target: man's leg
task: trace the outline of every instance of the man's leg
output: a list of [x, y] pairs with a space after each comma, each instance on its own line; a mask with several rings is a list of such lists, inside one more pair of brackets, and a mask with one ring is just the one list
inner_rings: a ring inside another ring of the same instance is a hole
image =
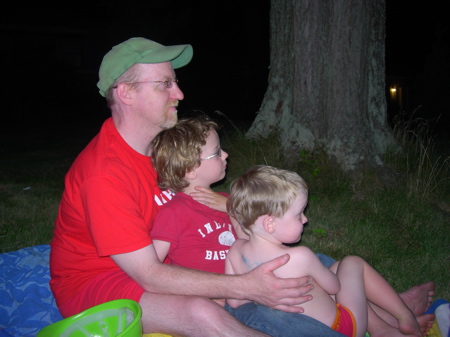
[[328, 268], [329, 268], [337, 261], [332, 258], [324, 254], [320, 253], [316, 253], [316, 255], [322, 263], [322, 264]]
[[306, 315], [295, 313], [288, 313], [274, 309], [265, 306], [252, 303], [248, 303], [236, 308], [232, 308], [228, 305], [225, 306], [226, 310], [244, 324], [254, 329], [265, 333], [273, 337], [343, 337], [343, 335], [333, 330], [324, 324]]
[[143, 333], [153, 333], [157, 332], [172, 335], [194, 336], [199, 337], [203, 336], [207, 337], [214, 336], [228, 336], [232, 337], [239, 336], [267, 336], [267, 335], [252, 329], [239, 322], [221, 307], [212, 301], [201, 297], [165, 295], [145, 292], [139, 302], [142, 308]]

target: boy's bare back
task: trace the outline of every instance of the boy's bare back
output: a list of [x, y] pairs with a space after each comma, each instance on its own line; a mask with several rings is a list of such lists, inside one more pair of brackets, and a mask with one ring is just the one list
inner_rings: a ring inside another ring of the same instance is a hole
[[[339, 282], [335, 274], [323, 265], [318, 258], [309, 248], [302, 246], [290, 247], [269, 242], [264, 242], [258, 241], [258, 243], [251, 242], [251, 237], [250, 241], [241, 239], [236, 241], [229, 251], [226, 263], [226, 274], [243, 274], [263, 263], [286, 253], [290, 255], [290, 261], [286, 264], [273, 272], [278, 276], [284, 278], [299, 277], [307, 275], [311, 276], [314, 288], [310, 293], [313, 297], [312, 301], [300, 305], [304, 310], [304, 314], [319, 320], [325, 324], [330, 326], [334, 321], [336, 313], [336, 304], [330, 294], [336, 294], [340, 289]], [[237, 301], [229, 301], [230, 306], [236, 306], [241, 305], [245, 302]], [[319, 285], [315, 279], [321, 280]]]

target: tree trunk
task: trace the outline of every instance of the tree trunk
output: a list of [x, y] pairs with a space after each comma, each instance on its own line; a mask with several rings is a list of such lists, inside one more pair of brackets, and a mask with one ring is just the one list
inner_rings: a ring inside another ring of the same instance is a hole
[[362, 165], [379, 166], [383, 164], [381, 157], [392, 137], [386, 121], [385, 70], [385, 5], [384, 0], [338, 0], [328, 1], [306, 0], [271, 0], [270, 32], [270, 50], [271, 64], [268, 87], [259, 112], [247, 135], [250, 137], [267, 135], [271, 130], [278, 130], [283, 147], [292, 154], [300, 149], [312, 150], [322, 148], [339, 163], [344, 170], [351, 171]]

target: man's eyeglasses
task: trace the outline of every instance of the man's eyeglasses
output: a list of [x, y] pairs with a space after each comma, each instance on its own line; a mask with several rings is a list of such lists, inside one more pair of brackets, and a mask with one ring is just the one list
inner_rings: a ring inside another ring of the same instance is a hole
[[200, 160], [202, 161], [206, 160], [211, 159], [217, 156], [220, 157], [221, 157], [221, 153], [222, 151], [221, 147], [219, 147], [216, 153], [213, 154], [209, 156], [202, 159]]
[[[173, 83], [177, 83], [178, 85], [179, 79], [177, 78], [171, 78], [164, 81], [147, 81], [131, 82], [126, 84], [148, 83], [156, 83], [161, 84], [167, 89], [169, 89], [173, 87]], [[117, 86], [115, 86], [112, 88], [117, 88]]]

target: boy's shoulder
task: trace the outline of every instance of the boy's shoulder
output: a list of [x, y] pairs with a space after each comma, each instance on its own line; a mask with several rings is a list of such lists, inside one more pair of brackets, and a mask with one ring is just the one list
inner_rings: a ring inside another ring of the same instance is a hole
[[185, 203], [186, 199], [186, 195], [182, 192], [179, 192], [175, 193], [171, 191], [165, 191], [165, 195], [167, 196], [167, 200], [163, 205], [163, 207], [173, 207], [177, 205], [178, 203], [182, 204]]
[[186, 198], [183, 196], [181, 192], [177, 193], [167, 192], [168, 193], [170, 193], [170, 197], [168, 194], [165, 196], [167, 197], [165, 202], [163, 203], [161, 208], [158, 214], [168, 212], [176, 212], [183, 209], [188, 208], [188, 206], [186, 202]]
[[289, 255], [291, 256], [291, 260], [296, 259], [296, 260], [309, 261], [312, 259], [318, 259], [316, 254], [309, 248], [305, 246], [297, 246], [293, 247], [289, 247]]

